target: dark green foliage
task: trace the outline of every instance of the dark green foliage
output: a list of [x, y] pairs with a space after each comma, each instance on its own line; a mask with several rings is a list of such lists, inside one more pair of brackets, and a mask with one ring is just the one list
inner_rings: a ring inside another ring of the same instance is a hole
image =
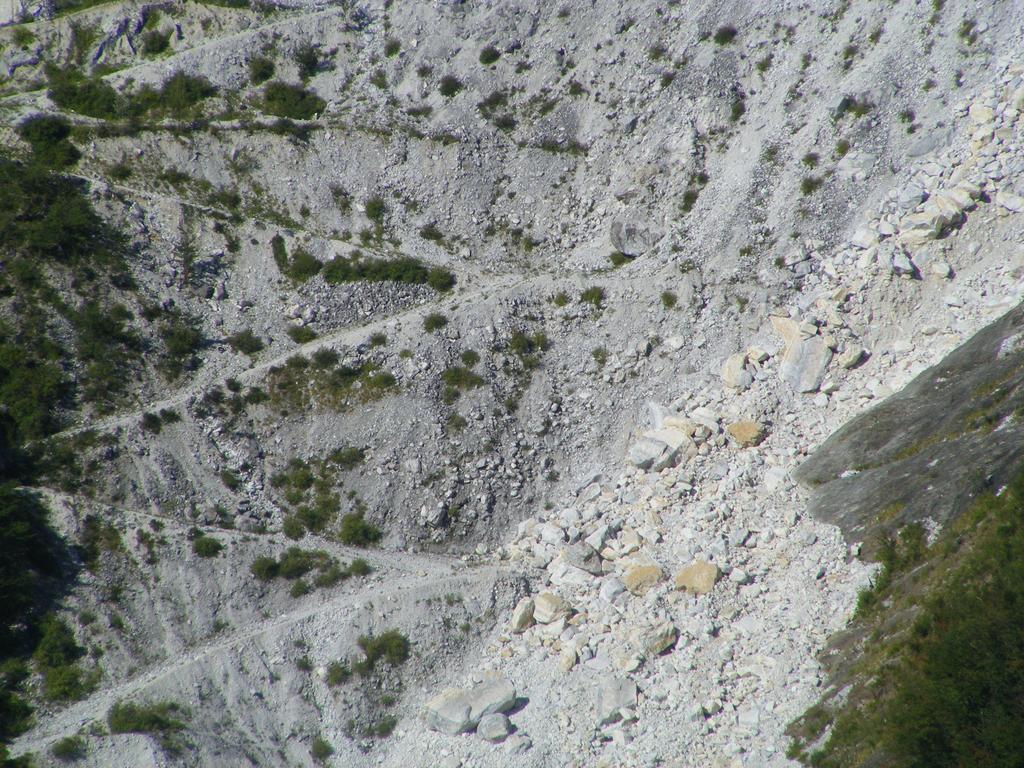
[[401, 43], [396, 39], [390, 38], [385, 41], [384, 49], [384, 53], [386, 57], [390, 58], [398, 54], [401, 49]]
[[142, 44], [141, 48], [143, 55], [157, 55], [168, 50], [170, 43], [171, 31], [163, 32], [156, 29], [152, 29], [142, 34]]
[[185, 119], [194, 116], [197, 107], [202, 101], [215, 95], [218, 91], [205, 77], [188, 75], [180, 71], [173, 74], [163, 82], [159, 90], [149, 86], [143, 87], [138, 93], [130, 97], [129, 112], [133, 115], [149, 114], [156, 117], [167, 116], [178, 119]]
[[400, 665], [410, 658], [411, 646], [407, 637], [397, 630], [388, 630], [380, 635], [363, 635], [357, 641], [366, 658], [355, 665], [356, 671], [364, 675], [372, 671], [377, 662], [383, 660], [393, 667]]
[[609, 259], [613, 267], [619, 267], [630, 262], [634, 259], [619, 251], [614, 251], [609, 255]]
[[75, 164], [80, 157], [80, 153], [69, 141], [71, 127], [67, 120], [62, 117], [43, 115], [28, 117], [17, 126], [18, 134], [32, 147], [32, 160], [43, 167], [60, 169]]
[[84, 739], [80, 736], [75, 735], [62, 738], [55, 742], [50, 748], [50, 754], [57, 759], [63, 762], [67, 762], [76, 761], [82, 759], [86, 756], [86, 744]]
[[334, 748], [321, 736], [317, 736], [314, 740], [311, 749], [311, 755], [316, 762], [321, 763], [327, 760], [330, 756], [334, 754]]
[[410, 257], [402, 257], [395, 259], [380, 259], [363, 257], [357, 250], [348, 257], [338, 256], [324, 265], [323, 274], [325, 281], [334, 284], [359, 281], [376, 282], [394, 282], [410, 284], [427, 284], [439, 291], [449, 290], [455, 282], [455, 277], [448, 271], [438, 267], [429, 267], [417, 259]]
[[431, 313], [424, 317], [423, 326], [425, 331], [432, 333], [443, 328], [448, 325], [448, 320], [443, 314], [437, 313]]
[[737, 30], [732, 25], [723, 25], [716, 30], [713, 36], [713, 39], [716, 44], [722, 46], [727, 45], [732, 43], [737, 35]]
[[244, 329], [228, 337], [228, 343], [234, 350], [251, 356], [256, 354], [264, 348], [263, 341], [249, 329]]
[[494, 46], [488, 45], [482, 49], [479, 55], [479, 62], [485, 65], [490, 65], [496, 62], [500, 58], [501, 54]]
[[199, 364], [195, 354], [199, 349], [203, 340], [202, 333], [192, 320], [176, 314], [166, 321], [160, 329], [160, 336], [164, 343], [166, 352], [163, 362], [163, 367], [170, 378], [176, 378], [182, 371], [194, 369]]
[[[5, 442], [11, 445], [18, 445], [28, 440], [42, 438], [60, 428], [55, 408], [69, 395], [70, 388], [58, 363], [54, 360], [46, 358], [54, 356], [45, 349], [40, 350], [29, 348], [18, 343], [17, 337], [6, 328], [0, 324], [0, 401], [6, 406], [7, 412], [2, 422], [2, 429], [7, 435]], [[0, 466], [4, 463], [0, 455]]]
[[884, 566], [872, 589], [873, 596], [856, 616], [874, 641], [866, 648], [869, 678], [855, 685], [848, 701], [835, 713], [819, 707], [809, 712], [801, 725], [811, 741], [830, 721], [834, 723], [825, 747], [811, 755], [803, 754], [799, 741], [792, 752], [809, 764], [825, 768], [876, 765], [898, 768], [954, 768], [965, 765], [998, 768], [1024, 765], [1024, 741], [1020, 737], [1024, 711], [1024, 622], [1020, 608], [1024, 603], [1024, 474], [998, 495], [983, 496], [928, 548], [920, 525], [907, 526], [897, 538], [884, 541], [878, 552]]
[[300, 77], [304, 81], [310, 78], [320, 70], [321, 64], [319, 53], [319, 47], [311, 44], [306, 44], [299, 47], [294, 53], [293, 58], [298, 68]]
[[382, 532], [376, 527], [365, 520], [363, 512], [353, 512], [344, 516], [340, 527], [338, 537], [341, 542], [351, 546], [366, 547], [379, 541], [382, 537]]
[[278, 572], [278, 566], [277, 561], [273, 558], [265, 556], [259, 556], [253, 562], [250, 569], [253, 575], [257, 578], [264, 581], [271, 580], [277, 576]]
[[307, 120], [312, 118], [326, 107], [326, 102], [314, 93], [298, 85], [289, 84], [279, 81], [273, 81], [266, 85], [263, 92], [262, 108], [267, 113], [281, 117], [299, 120]]
[[812, 194], [820, 188], [823, 182], [822, 177], [812, 176], [807, 176], [801, 179], [800, 188], [803, 195], [808, 195]]
[[372, 221], [378, 223], [382, 222], [387, 210], [386, 205], [382, 197], [378, 196], [373, 196], [366, 201], [365, 206], [366, 215]]
[[72, 69], [61, 70], [51, 66], [47, 71], [49, 85], [48, 96], [61, 109], [77, 112], [84, 115], [104, 119], [116, 119], [120, 117], [123, 103], [116, 90], [104, 80], [96, 77], [86, 77], [80, 71]]
[[352, 674], [348, 665], [343, 662], [335, 661], [328, 665], [327, 672], [325, 680], [329, 686], [333, 687], [345, 683], [350, 679]]
[[580, 301], [591, 304], [594, 308], [599, 310], [603, 308], [605, 297], [605, 292], [603, 288], [598, 286], [592, 286], [582, 291], [580, 295]]
[[123, 550], [123, 543], [119, 532], [112, 524], [104, 522], [94, 515], [87, 515], [83, 522], [83, 528], [79, 546], [83, 563], [89, 571], [94, 571], [98, 568], [102, 552], [117, 552]]
[[442, 373], [442, 380], [447, 387], [459, 390], [463, 390], [482, 386], [485, 382], [483, 378], [468, 368], [460, 366], [453, 366], [445, 369]]
[[275, 66], [273, 61], [266, 57], [257, 55], [250, 60], [248, 65], [250, 82], [254, 85], [259, 85], [273, 77], [275, 70]]
[[308, 252], [301, 248], [294, 251], [289, 258], [283, 238], [279, 235], [275, 235], [271, 242], [273, 256], [280, 272], [295, 283], [304, 283], [320, 272], [323, 264]]
[[141, 733], [156, 737], [164, 751], [173, 754], [180, 752], [183, 746], [180, 733], [185, 727], [185, 723], [180, 718], [187, 716], [187, 711], [178, 704], [171, 702], [158, 702], [150, 704], [136, 704], [128, 702], [117, 702], [108, 710], [107, 723], [111, 733]]
[[79, 646], [71, 629], [65, 621], [50, 614], [40, 624], [40, 638], [33, 655], [33, 660], [43, 676], [43, 693], [47, 699], [55, 701], [69, 701], [82, 698], [91, 690], [95, 683], [95, 679], [89, 679], [76, 663], [86, 652]]
[[217, 556], [224, 548], [223, 544], [215, 538], [203, 534], [195, 537], [192, 542], [193, 550], [198, 557], [207, 558], [212, 558]]
[[439, 91], [443, 97], [450, 98], [454, 96], [464, 88], [463, 84], [459, 79], [452, 75], [445, 75], [441, 80], [439, 86]]
[[470, 349], [463, 352], [460, 357], [465, 366], [472, 368], [479, 362], [480, 356], [475, 350]]
[[329, 458], [331, 462], [335, 464], [343, 470], [350, 470], [362, 463], [365, 458], [365, 449], [352, 446], [347, 446], [339, 448], [332, 452]]
[[[18, 624], [29, 618], [38, 596], [37, 589], [42, 579], [56, 575], [59, 565], [57, 541], [47, 522], [49, 512], [41, 497], [34, 492], [20, 488], [13, 482], [0, 483], [0, 540], [3, 554], [0, 558], [0, 656], [7, 658], [15, 649], [19, 638]], [[4, 737], [3, 722], [0, 718], [0, 740]]]
[[297, 344], [305, 344], [317, 338], [316, 332], [307, 326], [293, 326], [288, 328], [287, 332], [290, 338]]
[[145, 412], [140, 420], [140, 425], [143, 430], [155, 434], [159, 434], [162, 428], [163, 423], [159, 415], [155, 414], [156, 413]]

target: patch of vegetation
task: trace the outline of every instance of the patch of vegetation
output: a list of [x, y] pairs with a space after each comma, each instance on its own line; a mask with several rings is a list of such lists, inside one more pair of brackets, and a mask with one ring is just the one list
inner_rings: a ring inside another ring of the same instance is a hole
[[32, 161], [44, 167], [60, 169], [76, 164], [81, 154], [70, 142], [71, 127], [67, 120], [61, 117], [44, 115], [36, 115], [23, 120], [17, 127], [18, 135], [32, 147]]
[[479, 56], [480, 63], [486, 66], [493, 64], [500, 58], [501, 54], [499, 50], [492, 45], [488, 45], [481, 49]]
[[264, 87], [261, 106], [263, 110], [269, 114], [284, 118], [296, 120], [308, 120], [324, 110], [326, 102], [314, 93], [299, 85], [290, 84], [279, 81], [272, 81]]
[[297, 344], [305, 344], [317, 338], [317, 333], [311, 328], [307, 326], [290, 326], [287, 331], [289, 337]]
[[449, 271], [439, 267], [431, 267], [412, 257], [402, 257], [394, 259], [380, 259], [363, 256], [357, 249], [347, 257], [339, 255], [324, 265], [323, 276], [328, 283], [337, 284], [362, 281], [371, 282], [394, 282], [408, 284], [425, 284], [439, 291], [446, 291], [455, 285], [455, 276]]
[[345, 544], [358, 547], [367, 547], [380, 541], [383, 534], [377, 527], [366, 521], [362, 511], [347, 514], [343, 517], [338, 536], [339, 540]]
[[194, 528], [195, 533], [191, 536], [193, 552], [198, 556], [202, 558], [213, 558], [218, 556], [220, 552], [224, 549], [224, 545], [217, 539], [202, 532]]
[[334, 754], [334, 747], [321, 736], [317, 736], [314, 740], [311, 749], [311, 755], [316, 762], [321, 763], [325, 762], [328, 758]]
[[390, 38], [385, 41], [384, 48], [384, 55], [389, 58], [396, 56], [401, 50], [401, 44], [399, 40], [392, 38]]
[[334, 586], [340, 582], [354, 576], [364, 576], [372, 572], [372, 568], [363, 559], [355, 559], [347, 567], [342, 567], [337, 560], [323, 550], [307, 550], [296, 547], [290, 547], [278, 557], [258, 556], [251, 565], [251, 573], [260, 581], [270, 581], [280, 578], [304, 585], [304, 593], [309, 591], [309, 586], [302, 578], [315, 571], [314, 586], [324, 588]]
[[580, 294], [579, 301], [590, 304], [597, 310], [603, 309], [604, 303], [606, 296], [604, 289], [599, 286], [592, 286], [583, 290]]
[[284, 365], [272, 367], [268, 374], [268, 386], [269, 402], [277, 408], [293, 408], [300, 411], [311, 406], [326, 407], [341, 411], [356, 403], [366, 403], [382, 398], [396, 387], [397, 382], [393, 374], [379, 370], [375, 364], [367, 362], [356, 365], [341, 364], [331, 368], [311, 365], [309, 359], [296, 355], [288, 359]]
[[158, 55], [167, 51], [170, 46], [171, 31], [162, 32], [157, 29], [152, 29], [143, 33], [141, 39], [142, 43], [141, 48], [143, 55], [148, 56]]
[[299, 284], [306, 282], [320, 272], [323, 264], [307, 251], [301, 248], [296, 249], [289, 257], [282, 235], [278, 234], [271, 239], [272, 254], [280, 272], [294, 283]]
[[[1018, 737], [1024, 697], [1024, 641], [1019, 607], [1024, 599], [1024, 478], [1022, 474], [998, 494], [982, 497], [927, 547], [920, 525], [910, 526], [878, 548], [883, 567], [857, 615], [852, 628], [870, 640], [857, 660], [847, 697], [821, 703], [794, 726], [796, 739], [790, 753], [807, 764], [827, 768], [876, 764], [897, 768], [1019, 765], [1024, 759], [1024, 742]], [[832, 727], [822, 748], [808, 753], [807, 748], [828, 726]]]
[[235, 352], [240, 352], [251, 356], [256, 354], [263, 349], [263, 341], [260, 337], [253, 333], [251, 329], [247, 328], [228, 336], [228, 343]]
[[112, 120], [120, 117], [123, 106], [123, 101], [114, 88], [105, 81], [97, 77], [87, 77], [78, 70], [70, 69], [61, 70], [51, 66], [47, 70], [49, 90], [47, 95], [57, 106], [63, 109], [98, 118]]
[[396, 629], [386, 631], [379, 635], [365, 635], [360, 637], [357, 642], [365, 657], [354, 665], [354, 670], [361, 675], [366, 675], [372, 672], [377, 662], [384, 661], [393, 667], [403, 664], [411, 656], [411, 645], [407, 637]]
[[433, 333], [447, 326], [448, 320], [445, 315], [438, 313], [430, 313], [424, 317], [423, 324], [424, 330], [429, 333]]
[[728, 25], [722, 25], [714, 32], [713, 39], [718, 46], [723, 46], [731, 44], [735, 39], [738, 33], [735, 27]]
[[109, 709], [107, 716], [107, 724], [111, 733], [139, 733], [148, 735], [157, 739], [162, 749], [169, 754], [178, 754], [184, 749], [184, 741], [181, 735], [187, 724], [181, 719], [188, 716], [187, 710], [173, 702], [157, 702], [146, 704], [139, 704], [118, 701]]
[[83, 759], [87, 753], [85, 740], [80, 736], [74, 735], [62, 738], [52, 744], [49, 751], [52, 756], [58, 760], [64, 762], [71, 762]]
[[248, 67], [250, 82], [254, 85], [259, 85], [265, 82], [274, 76], [275, 72], [275, 64], [270, 58], [258, 55], [249, 60]]
[[678, 298], [674, 292], [670, 291], [663, 291], [660, 297], [663, 308], [671, 310], [677, 306]]
[[452, 75], [444, 75], [440, 81], [439, 86], [439, 93], [446, 98], [452, 98], [461, 91], [464, 87], [463, 83], [456, 77]]
[[297, 66], [300, 77], [304, 82], [313, 76], [323, 68], [324, 64], [321, 60], [319, 50], [319, 46], [307, 43], [298, 47], [293, 55], [293, 59]]
[[805, 196], [811, 195], [819, 189], [823, 183], [823, 179], [818, 176], [806, 176], [801, 179], [800, 186], [801, 193]]
[[77, 662], [85, 655], [85, 649], [79, 646], [69, 625], [63, 620], [53, 615], [49, 615], [40, 623], [40, 638], [32, 657], [37, 668], [43, 677], [43, 693], [46, 699], [53, 701], [71, 701], [83, 698], [94, 689], [99, 677], [98, 669], [91, 674], [86, 674]]

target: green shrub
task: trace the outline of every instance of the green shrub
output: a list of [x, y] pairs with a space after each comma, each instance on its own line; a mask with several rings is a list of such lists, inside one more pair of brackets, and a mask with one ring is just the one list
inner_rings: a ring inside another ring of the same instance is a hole
[[109, 709], [107, 716], [107, 723], [111, 733], [140, 733], [156, 737], [165, 751], [172, 754], [179, 753], [183, 747], [179, 734], [185, 727], [185, 723], [179, 718], [187, 715], [187, 711], [176, 703], [170, 702], [161, 702], [149, 704], [138, 704], [118, 701]]
[[195, 356], [203, 341], [202, 333], [192, 320], [176, 315], [164, 323], [160, 331], [160, 335], [164, 343], [166, 352], [164, 363], [164, 367], [171, 379], [175, 378], [184, 370], [192, 370], [199, 364]]
[[383, 660], [393, 667], [398, 666], [408, 660], [411, 650], [411, 646], [407, 637], [397, 630], [389, 630], [377, 636], [367, 635], [359, 637], [357, 643], [364, 653], [366, 658], [356, 665], [356, 671], [362, 674], [368, 674], [379, 660]]
[[130, 98], [128, 108], [129, 114], [136, 115], [149, 114], [157, 117], [166, 116], [178, 119], [186, 119], [194, 116], [198, 103], [217, 94], [217, 90], [204, 76], [194, 76], [178, 71], [173, 74], [162, 83], [159, 90], [147, 85]]
[[46, 698], [53, 701], [70, 701], [80, 699], [87, 695], [95, 685], [95, 678], [87, 678], [76, 662], [86, 653], [78, 644], [72, 631], [67, 623], [53, 615], [48, 615], [40, 624], [40, 638], [32, 657], [43, 677], [43, 693]]
[[192, 543], [194, 553], [200, 557], [205, 558], [210, 558], [217, 557], [224, 548], [223, 544], [215, 538], [205, 535], [201, 535], [194, 538]]
[[351, 677], [351, 671], [347, 664], [343, 662], [335, 661], [328, 665], [326, 672], [326, 676], [325, 680], [330, 687], [338, 686], [348, 681]]
[[365, 520], [363, 512], [355, 512], [344, 515], [338, 535], [340, 541], [347, 545], [359, 547], [366, 547], [379, 541], [382, 537], [382, 532], [376, 527]]
[[251, 356], [256, 354], [264, 348], [263, 341], [258, 337], [249, 329], [245, 329], [229, 336], [227, 340], [229, 344], [236, 352], [240, 352]]
[[170, 43], [171, 32], [161, 32], [158, 30], [154, 29], [146, 32], [142, 35], [142, 44], [141, 48], [143, 55], [151, 56], [160, 54], [168, 50]]
[[738, 34], [736, 28], [730, 25], [723, 25], [718, 28], [713, 35], [713, 39], [716, 44], [720, 46], [731, 44]]
[[52, 744], [50, 748], [50, 754], [57, 759], [63, 762], [69, 762], [83, 759], [86, 755], [86, 742], [81, 736], [75, 735], [62, 738]]
[[312, 44], [306, 44], [299, 47], [295, 52], [293, 58], [298, 68], [300, 78], [304, 81], [308, 79], [318, 72], [321, 67], [321, 63], [319, 53], [319, 47]]
[[456, 390], [463, 390], [482, 386], [485, 382], [483, 378], [468, 368], [460, 366], [452, 366], [445, 369], [442, 373], [442, 380], [447, 387]]
[[480, 50], [479, 59], [480, 63], [486, 65], [490, 65], [496, 62], [500, 58], [501, 54], [498, 49], [491, 45], [489, 45]]
[[606, 297], [604, 289], [598, 286], [593, 286], [583, 290], [580, 295], [580, 301], [591, 304], [594, 308], [598, 310], [602, 309]]
[[250, 569], [253, 575], [258, 579], [264, 581], [268, 581], [277, 577], [278, 573], [278, 562], [273, 558], [265, 556], [259, 556], [252, 563]]
[[437, 313], [431, 313], [425, 316], [423, 323], [424, 330], [430, 333], [435, 332], [447, 326], [448, 320], [443, 314]]
[[390, 38], [385, 41], [384, 48], [384, 53], [386, 57], [390, 58], [398, 54], [401, 49], [401, 43], [396, 39]]
[[455, 283], [455, 277], [448, 271], [438, 267], [429, 267], [417, 259], [410, 257], [402, 257], [395, 259], [380, 259], [363, 257], [360, 252], [356, 251], [347, 257], [339, 256], [324, 264], [323, 275], [326, 282], [333, 284], [361, 281], [374, 282], [393, 282], [411, 284], [426, 284], [438, 291], [448, 291]]
[[163, 424], [160, 416], [154, 413], [145, 412], [141, 418], [140, 425], [143, 430], [155, 434], [159, 434], [162, 428]]
[[32, 147], [33, 161], [47, 168], [64, 168], [76, 163], [80, 157], [80, 152], [68, 141], [71, 131], [71, 127], [67, 120], [61, 117], [38, 115], [27, 118], [18, 125], [18, 134]]
[[330, 756], [334, 754], [334, 748], [321, 736], [317, 736], [314, 740], [311, 749], [311, 755], [316, 762], [321, 763], [327, 760]]
[[672, 309], [677, 305], [678, 299], [677, 295], [673, 292], [669, 291], [664, 291], [661, 295], [661, 302], [665, 309]]
[[316, 338], [316, 332], [307, 325], [294, 325], [288, 328], [288, 337], [297, 344], [307, 344]]
[[111, 120], [121, 117], [124, 106], [124, 101], [113, 87], [103, 80], [96, 77], [87, 78], [78, 71], [73, 69], [61, 70], [50, 66], [47, 70], [48, 84], [48, 97], [61, 109], [75, 112], [92, 117]]
[[801, 179], [800, 188], [802, 194], [806, 196], [812, 194], [820, 188], [823, 182], [822, 177], [812, 176], [806, 176]]
[[276, 116], [298, 120], [308, 120], [324, 110], [326, 102], [314, 93], [298, 85], [289, 84], [279, 81], [273, 81], [266, 85], [263, 92], [262, 108], [266, 112]]
[[258, 55], [249, 60], [248, 67], [250, 82], [254, 85], [259, 85], [270, 79], [275, 74], [275, 65], [272, 60], [264, 56]]
[[354, 576], [365, 576], [371, 573], [373, 569], [372, 568], [367, 561], [361, 558], [356, 558], [348, 565], [348, 573]]
[[347, 446], [334, 450], [330, 455], [329, 460], [344, 470], [349, 470], [354, 468], [364, 461], [365, 457], [365, 449], [353, 446]]
[[461, 91], [464, 87], [461, 81], [453, 75], [446, 75], [440, 80], [439, 89], [440, 94], [446, 98], [451, 98]]
[[462, 361], [467, 367], [472, 368], [479, 362], [480, 356], [475, 350], [470, 349], [463, 352], [460, 357]]

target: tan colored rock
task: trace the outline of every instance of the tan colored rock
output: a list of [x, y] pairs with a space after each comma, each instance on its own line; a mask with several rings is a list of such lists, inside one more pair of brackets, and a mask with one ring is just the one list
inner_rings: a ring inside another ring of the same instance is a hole
[[651, 626], [640, 627], [630, 632], [630, 641], [637, 650], [648, 656], [657, 656], [670, 648], [676, 643], [679, 633], [673, 622], [665, 621]]
[[548, 624], [566, 616], [570, 613], [571, 607], [569, 603], [559, 596], [549, 592], [539, 593], [534, 600], [534, 610], [533, 617], [536, 622], [543, 624]]
[[574, 646], [563, 648], [559, 656], [558, 664], [561, 671], [565, 673], [570, 672], [577, 662], [577, 652]]
[[685, 590], [700, 595], [709, 593], [722, 575], [719, 569], [715, 564], [701, 560], [697, 560], [682, 569], [676, 575], [674, 581], [676, 589]]
[[529, 597], [525, 597], [518, 602], [513, 612], [510, 628], [513, 633], [521, 633], [534, 624], [534, 618], [535, 608], [533, 599]]
[[865, 351], [861, 346], [851, 345], [839, 356], [838, 361], [841, 367], [848, 370], [857, 366], [864, 357]]
[[969, 109], [969, 116], [974, 124], [979, 125], [990, 123], [994, 120], [994, 111], [986, 105], [979, 103], [973, 103]]
[[791, 318], [778, 316], [771, 316], [770, 321], [775, 331], [780, 335], [787, 346], [798, 344], [802, 339], [798, 323]]
[[730, 387], [738, 389], [744, 389], [752, 383], [752, 376], [747, 372], [745, 368], [747, 360], [745, 353], [737, 353], [728, 357], [724, 363], [721, 370], [721, 376], [725, 384]]
[[697, 425], [690, 419], [681, 415], [671, 415], [664, 418], [662, 422], [662, 428], [676, 430], [681, 432], [688, 436], [692, 436]]
[[730, 424], [726, 428], [727, 433], [742, 447], [750, 447], [758, 445], [764, 438], [765, 433], [763, 427], [759, 422], [751, 420], [741, 420]]
[[633, 595], [643, 595], [653, 586], [662, 580], [664, 576], [661, 568], [656, 565], [634, 565], [627, 570], [622, 578], [622, 582]]

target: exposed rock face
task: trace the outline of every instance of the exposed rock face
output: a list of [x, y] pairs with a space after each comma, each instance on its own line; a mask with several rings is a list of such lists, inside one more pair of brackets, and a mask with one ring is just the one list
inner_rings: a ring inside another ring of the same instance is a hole
[[637, 703], [637, 688], [635, 683], [631, 680], [616, 678], [609, 678], [603, 681], [598, 691], [597, 708], [597, 720], [599, 725], [606, 725], [622, 720], [622, 710], [635, 708]]
[[545, 592], [536, 596], [534, 600], [534, 619], [541, 624], [548, 624], [560, 618], [567, 616], [571, 610], [570, 604], [558, 595], [549, 592]]
[[[447, 689], [428, 701], [423, 710], [423, 719], [428, 728], [452, 735], [474, 730], [484, 717], [496, 713], [506, 713], [514, 707], [516, 699], [516, 689], [508, 680], [500, 678], [480, 683], [469, 690], [452, 688]], [[493, 722], [488, 728], [494, 728]]]
[[652, 248], [663, 237], [663, 232], [652, 223], [648, 221], [630, 216], [622, 216], [613, 220], [610, 229], [610, 238], [613, 246], [626, 256], [635, 257], [642, 255]]

